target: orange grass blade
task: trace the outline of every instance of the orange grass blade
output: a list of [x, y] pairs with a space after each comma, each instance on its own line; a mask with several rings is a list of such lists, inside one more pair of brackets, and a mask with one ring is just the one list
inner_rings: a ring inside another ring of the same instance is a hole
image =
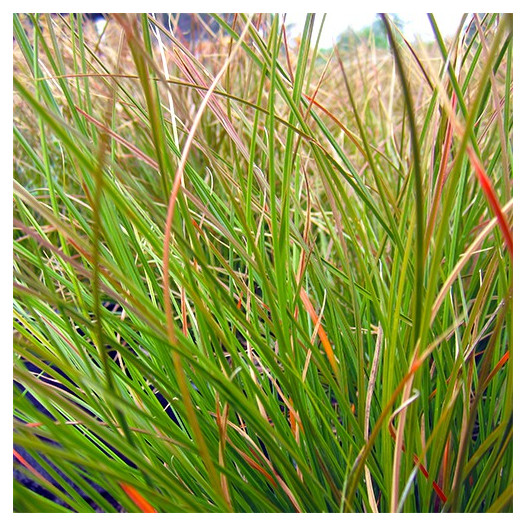
[[51, 483], [50, 482], [32, 466], [13, 448], [13, 454], [20, 463], [27, 469], [36, 477], [40, 480], [41, 480], [47, 485]]
[[328, 359], [334, 372], [338, 376], [339, 374], [338, 365], [333, 351], [326, 333], [322, 325], [318, 324], [319, 318], [303, 286], [300, 291], [300, 297], [302, 301], [304, 306], [311, 318], [314, 324], [318, 326], [318, 333], [324, 349]]
[[498, 372], [507, 362], [509, 358], [509, 351], [506, 351], [495, 367], [488, 376], [486, 380], [485, 381], [486, 384], [490, 384], [489, 383]]
[[[509, 358], [509, 351], [506, 352], [501, 358], [495, 367], [488, 376], [485, 381], [487, 385], [497, 373], [507, 362]], [[437, 390], [436, 387], [430, 395], [428, 399], [432, 399], [436, 394]], [[450, 384], [449, 383], [451, 379], [451, 376], [446, 379], [446, 384]]]
[[[299, 432], [297, 435], [298, 427], [296, 421], [296, 419], [293, 411], [289, 411], [289, 418], [291, 430], [294, 436], [298, 439], [299, 437]], [[289, 402], [292, 406], [292, 400], [293, 399], [289, 398]]]
[[[264, 476], [269, 482], [272, 486], [277, 487], [277, 483], [274, 479], [270, 473], [269, 473], [254, 460], [245, 453], [239, 449], [233, 446], [236, 450], [244, 459], [249, 465]], [[250, 450], [255, 457], [256, 453], [249, 447]]]
[[119, 484], [124, 491], [128, 496], [143, 513], [157, 513], [154, 507], [131, 485], [121, 482]]
[[[219, 396], [216, 392], [216, 421], [219, 433], [219, 449], [218, 456], [219, 464], [223, 469], [225, 465], [225, 451], [227, 439], [227, 434], [228, 428], [227, 424], [228, 420], [229, 404], [225, 402], [223, 410], [221, 412], [219, 401]], [[221, 486], [225, 500], [231, 508], [232, 505], [227, 476], [221, 472], [220, 477]]]

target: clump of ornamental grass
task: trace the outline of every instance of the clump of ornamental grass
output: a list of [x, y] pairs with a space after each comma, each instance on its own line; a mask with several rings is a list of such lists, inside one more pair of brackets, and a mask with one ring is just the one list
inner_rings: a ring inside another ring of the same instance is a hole
[[193, 16], [202, 36], [197, 43], [178, 29], [177, 16], [112, 15], [101, 35], [80, 14], [14, 16], [14, 408], [14, 511], [273, 512], [488, 512], [512, 510], [512, 187], [512, 17], [497, 14], [463, 16], [453, 37], [445, 39], [431, 14], [434, 42], [411, 43], [386, 15], [380, 18], [388, 47], [358, 39], [321, 51], [312, 15], [306, 16], [301, 37], [287, 40], [282, 17], [269, 15]]

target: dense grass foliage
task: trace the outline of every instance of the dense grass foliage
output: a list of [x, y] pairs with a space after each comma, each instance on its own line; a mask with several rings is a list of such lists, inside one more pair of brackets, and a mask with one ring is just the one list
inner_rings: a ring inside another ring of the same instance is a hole
[[[281, 16], [239, 14], [229, 20], [215, 15], [217, 33], [196, 43], [177, 30], [177, 17], [113, 15], [101, 36], [90, 23], [75, 15], [15, 15], [14, 22], [14, 467], [34, 484], [14, 482], [14, 511], [275, 512], [512, 511], [512, 187], [513, 85], [511, 16], [464, 16], [454, 37], [445, 40], [431, 15], [434, 43], [411, 43], [387, 17], [380, 18], [390, 47], [377, 50], [373, 41], [346, 40], [346, 47], [321, 50], [310, 14], [299, 39], [286, 39]], [[213, 30], [196, 16], [206, 35]]]

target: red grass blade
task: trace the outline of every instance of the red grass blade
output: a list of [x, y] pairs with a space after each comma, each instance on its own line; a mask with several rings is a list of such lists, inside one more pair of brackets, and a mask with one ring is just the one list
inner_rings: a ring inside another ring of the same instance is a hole
[[[429, 480], [429, 473], [420, 461], [417, 455], [413, 453], [413, 459], [415, 464], [419, 469], [426, 479]], [[433, 480], [432, 483], [433, 488], [440, 499], [444, 504], [447, 500], [447, 498], [440, 486]], [[389, 424], [389, 431], [392, 438], [396, 441], [396, 431], [391, 421]], [[403, 452], [406, 452], [406, 448], [403, 442], [401, 448]]]
[[157, 162], [121, 136], [93, 117], [78, 107], [75, 106], [78, 112], [84, 116], [88, 121], [94, 124], [117, 141], [120, 144], [136, 155], [136, 157], [140, 159], [153, 168], [159, 171], [159, 166]]
[[480, 161], [471, 146], [468, 145], [467, 152], [480, 184], [492, 209], [496, 216], [501, 230], [511, 255], [513, 255], [513, 239], [510, 227], [502, 211], [502, 208], [499, 202], [490, 179]]

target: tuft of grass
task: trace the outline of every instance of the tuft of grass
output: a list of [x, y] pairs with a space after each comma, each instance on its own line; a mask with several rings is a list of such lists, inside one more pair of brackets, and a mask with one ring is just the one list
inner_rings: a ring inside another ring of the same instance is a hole
[[488, 14], [463, 17], [453, 38], [444, 39], [432, 15], [428, 15], [435, 41], [411, 43], [387, 15], [380, 17], [390, 48], [374, 48], [373, 41], [343, 41], [334, 50], [320, 50], [314, 15], [307, 15], [299, 40], [286, 39], [283, 16], [265, 14], [193, 15], [193, 27], [214, 37], [191, 43], [177, 28], [178, 15], [110, 15], [102, 36], [80, 15], [14, 15], [14, 270], [14, 461], [17, 472], [32, 484], [14, 483], [15, 512], [466, 512], [510, 512], [513, 508], [513, 327], [512, 222], [513, 60], [511, 15]]

